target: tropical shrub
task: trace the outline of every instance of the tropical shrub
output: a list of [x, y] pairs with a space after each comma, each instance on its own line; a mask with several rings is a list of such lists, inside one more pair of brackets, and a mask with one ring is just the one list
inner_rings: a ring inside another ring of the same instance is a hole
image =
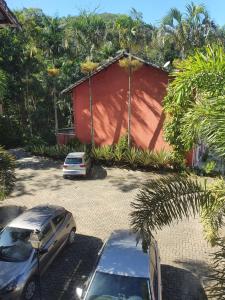
[[106, 146], [98, 147], [94, 147], [92, 151], [92, 157], [97, 161], [104, 161], [110, 163], [113, 159], [113, 150], [111, 146], [105, 145]]
[[15, 158], [7, 151], [2, 147], [0, 147], [0, 199], [2, 199], [12, 191], [14, 185], [15, 179], [15, 172], [14, 174], [15, 166]]
[[33, 154], [35, 155], [47, 157], [55, 159], [64, 159], [69, 152], [83, 152], [85, 149], [84, 145], [77, 146], [77, 147], [66, 145], [56, 145], [52, 146], [41, 145], [37, 146], [29, 147], [29, 151]]
[[201, 138], [205, 144], [215, 148], [222, 156], [225, 152], [225, 122], [224, 115], [225, 111], [224, 104], [225, 78], [224, 74], [225, 66], [225, 52], [222, 46], [215, 45], [206, 47], [202, 50], [196, 50], [194, 54], [183, 60], [178, 63], [175, 70], [170, 75], [175, 78], [170, 83], [168, 87], [168, 93], [164, 101], [164, 108], [166, 115], [165, 132], [165, 136], [168, 142], [173, 145], [175, 150], [182, 154], [191, 149]]
[[169, 152], [164, 150], [156, 151], [144, 150], [133, 147], [129, 149], [123, 149], [117, 145], [112, 146], [94, 147], [92, 150], [92, 155], [93, 159], [97, 162], [105, 163], [107, 165], [121, 165], [132, 168], [140, 168], [148, 170], [154, 168], [158, 169], [160, 168], [169, 169], [173, 169], [178, 167], [182, 168], [181, 162], [174, 156], [173, 152]]
[[25, 140], [25, 144], [26, 144], [25, 148], [28, 152], [33, 146], [41, 146], [46, 145], [47, 147], [47, 144], [42, 137], [38, 136], [35, 136], [31, 137], [26, 137]]
[[129, 149], [124, 153], [124, 162], [133, 167], [137, 167], [139, 163], [139, 158], [141, 150], [137, 149], [134, 147], [133, 147]]
[[75, 137], [75, 138], [69, 140], [66, 145], [71, 147], [78, 148], [82, 147], [83, 145], [78, 138]]
[[210, 161], [206, 162], [203, 166], [203, 169], [206, 175], [211, 175], [215, 170], [216, 166], [216, 162], [214, 161]]
[[6, 116], [0, 114], [0, 145], [2, 145], [7, 148], [19, 146], [23, 143], [23, 139], [21, 130], [19, 125], [15, 118]]

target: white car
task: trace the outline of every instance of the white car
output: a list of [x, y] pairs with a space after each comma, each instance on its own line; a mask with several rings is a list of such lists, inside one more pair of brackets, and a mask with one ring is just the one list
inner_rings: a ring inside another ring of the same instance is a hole
[[85, 152], [74, 152], [68, 154], [64, 162], [63, 169], [63, 177], [66, 178], [72, 176], [79, 176], [81, 175], [86, 176], [88, 173], [91, 167], [90, 160], [85, 158]]
[[100, 254], [98, 263], [92, 275], [85, 285], [84, 289], [78, 288], [76, 290], [77, 295], [80, 299], [89, 300], [116, 300], [120, 299], [125, 300], [162, 300], [161, 274], [160, 259], [156, 241], [152, 238], [149, 248], [148, 253], [144, 253], [142, 249], [142, 244], [140, 241], [137, 245], [137, 235], [128, 230], [119, 230], [114, 232], [113, 232]]

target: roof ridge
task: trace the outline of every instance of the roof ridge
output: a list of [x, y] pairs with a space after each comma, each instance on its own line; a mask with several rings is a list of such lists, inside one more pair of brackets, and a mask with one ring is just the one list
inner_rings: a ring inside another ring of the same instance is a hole
[[[108, 60], [97, 68], [96, 69], [93, 73], [92, 71], [91, 77], [92, 77], [98, 73], [111, 65], [117, 61], [121, 58], [125, 56], [130, 56], [134, 59], [138, 60], [144, 64], [156, 68], [165, 72], [169, 72], [165, 69], [157, 65], [147, 61], [139, 57], [125, 51], [122, 51], [114, 57]], [[86, 75], [74, 83], [68, 86], [66, 89], [62, 90], [60, 94], [64, 94], [71, 91], [71, 90], [85, 81], [90, 77], [87, 75]]]

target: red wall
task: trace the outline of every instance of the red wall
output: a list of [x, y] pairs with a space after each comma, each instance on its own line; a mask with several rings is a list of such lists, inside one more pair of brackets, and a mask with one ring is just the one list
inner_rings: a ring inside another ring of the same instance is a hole
[[[165, 94], [168, 81], [168, 74], [161, 70], [145, 65], [144, 65], [132, 75], [132, 105], [131, 132], [132, 138], [137, 146], [158, 150], [163, 148], [168, 149], [169, 147], [163, 139], [162, 132], [164, 117], [162, 111], [162, 100]], [[127, 102], [128, 88], [128, 75], [126, 71], [118, 66], [118, 61], [104, 70], [92, 77], [93, 103], [94, 121], [95, 143], [100, 145], [116, 143], [121, 135], [127, 131], [128, 101]], [[73, 99], [74, 121], [75, 129], [77, 137], [83, 142], [90, 142], [90, 119], [88, 82], [86, 81], [73, 89]]]

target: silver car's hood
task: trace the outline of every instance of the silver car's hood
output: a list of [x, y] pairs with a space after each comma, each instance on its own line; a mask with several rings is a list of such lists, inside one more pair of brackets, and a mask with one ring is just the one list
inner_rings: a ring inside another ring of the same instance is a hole
[[13, 280], [22, 273], [23, 273], [25, 268], [27, 264], [27, 261], [23, 262], [9, 262], [0, 260], [0, 289], [6, 286], [9, 282]]

